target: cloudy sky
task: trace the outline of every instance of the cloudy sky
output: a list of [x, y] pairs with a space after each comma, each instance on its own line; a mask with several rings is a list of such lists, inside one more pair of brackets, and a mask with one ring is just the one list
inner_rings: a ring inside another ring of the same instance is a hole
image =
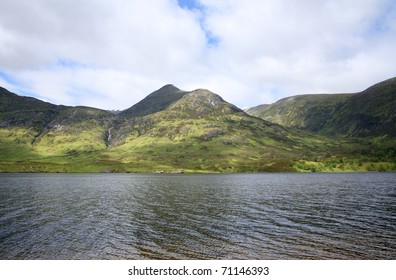
[[206, 88], [221, 95], [226, 100], [242, 108], [273, 102], [285, 96], [307, 93], [335, 93], [360, 91], [377, 82], [396, 76], [396, 0], [151, 0], [37, 0], [33, 1], [17, 0], [0, 0], [0, 86], [22, 95], [28, 95], [57, 104], [91, 106], [106, 109], [124, 109], [130, 107], [148, 94], [166, 84], [170, 83], [184, 90]]

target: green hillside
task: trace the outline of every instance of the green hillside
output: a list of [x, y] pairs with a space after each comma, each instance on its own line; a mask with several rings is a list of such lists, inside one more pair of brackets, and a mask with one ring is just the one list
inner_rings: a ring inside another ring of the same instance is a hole
[[396, 77], [377, 84], [369, 88], [362, 92], [353, 94], [322, 94], [302, 95], [284, 98], [271, 105], [262, 105], [246, 110], [247, 113], [265, 120], [289, 127], [304, 129], [315, 132], [319, 132], [329, 135], [337, 135], [367, 137], [375, 137], [383, 135], [396, 137]]
[[116, 115], [96, 108], [59, 106], [43, 102], [33, 98], [19, 96], [2, 89], [0, 93], [0, 171], [5, 172], [154, 172], [158, 171], [171, 172], [181, 170], [185, 172], [246, 172], [269, 171], [350, 171], [395, 170], [395, 148], [393, 138], [388, 137], [365, 139], [323, 136], [312, 132], [289, 128], [250, 116], [235, 106], [225, 101], [219, 96], [205, 89], [199, 89], [191, 92], [183, 91], [171, 85], [167, 85], [154, 92], [132, 107]]
[[325, 128], [328, 133], [336, 133], [349, 135], [370, 137], [371, 136], [388, 135], [396, 138], [396, 78], [393, 78], [380, 83], [373, 86], [360, 93], [352, 95], [342, 106]]

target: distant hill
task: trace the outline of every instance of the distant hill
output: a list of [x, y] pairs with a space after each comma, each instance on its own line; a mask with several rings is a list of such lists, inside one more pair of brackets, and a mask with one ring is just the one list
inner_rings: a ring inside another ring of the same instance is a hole
[[304, 129], [315, 132], [320, 132], [329, 135], [343, 135], [365, 137], [372, 137], [382, 135], [396, 136], [396, 77], [377, 84], [359, 93], [351, 94], [322, 94], [300, 95], [282, 99], [273, 104], [254, 107], [246, 110], [247, 113], [265, 120], [289, 127]]
[[[90, 107], [54, 105], [34, 98], [20, 96], [0, 88], [0, 172], [143, 172], [184, 170], [186, 172], [246, 172], [269, 171], [344, 171], [391, 170], [396, 169], [395, 159], [396, 153], [393, 139], [383, 138], [372, 141], [329, 137], [276, 124], [247, 114], [239, 108], [227, 102], [220, 96], [206, 89], [199, 89], [192, 91], [183, 91], [172, 85], [165, 85], [125, 111], [114, 113]], [[335, 114], [332, 108], [354, 106], [349, 95], [333, 97], [323, 95], [310, 102], [310, 97], [303, 97], [305, 104], [315, 104], [319, 98], [326, 100], [321, 110], [327, 112], [327, 116]], [[294, 113], [296, 117], [304, 106], [298, 105]], [[331, 124], [326, 121], [318, 130], [322, 130]]]
[[0, 87], [0, 127], [28, 127], [40, 131], [52, 123], [65, 122], [70, 123], [89, 118], [94, 119], [101, 115], [113, 116], [113, 114], [104, 110], [88, 107], [79, 106], [75, 107], [68, 106], [56, 105], [36, 99], [36, 98], [20, 96]]

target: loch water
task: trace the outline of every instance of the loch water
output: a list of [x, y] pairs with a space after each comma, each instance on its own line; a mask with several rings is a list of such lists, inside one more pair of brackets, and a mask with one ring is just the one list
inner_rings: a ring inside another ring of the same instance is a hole
[[396, 173], [312, 173], [307, 174], [283, 173], [262, 174], [173, 174], [0, 174], [0, 259], [222, 259], [396, 259]]

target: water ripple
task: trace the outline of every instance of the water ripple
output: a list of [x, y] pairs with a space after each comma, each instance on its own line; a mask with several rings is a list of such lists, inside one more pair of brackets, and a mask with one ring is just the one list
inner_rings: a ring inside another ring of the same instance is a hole
[[0, 174], [0, 259], [6, 259], [396, 259], [396, 173], [368, 173], [364, 174], [257, 174], [207, 175], [89, 174]]

